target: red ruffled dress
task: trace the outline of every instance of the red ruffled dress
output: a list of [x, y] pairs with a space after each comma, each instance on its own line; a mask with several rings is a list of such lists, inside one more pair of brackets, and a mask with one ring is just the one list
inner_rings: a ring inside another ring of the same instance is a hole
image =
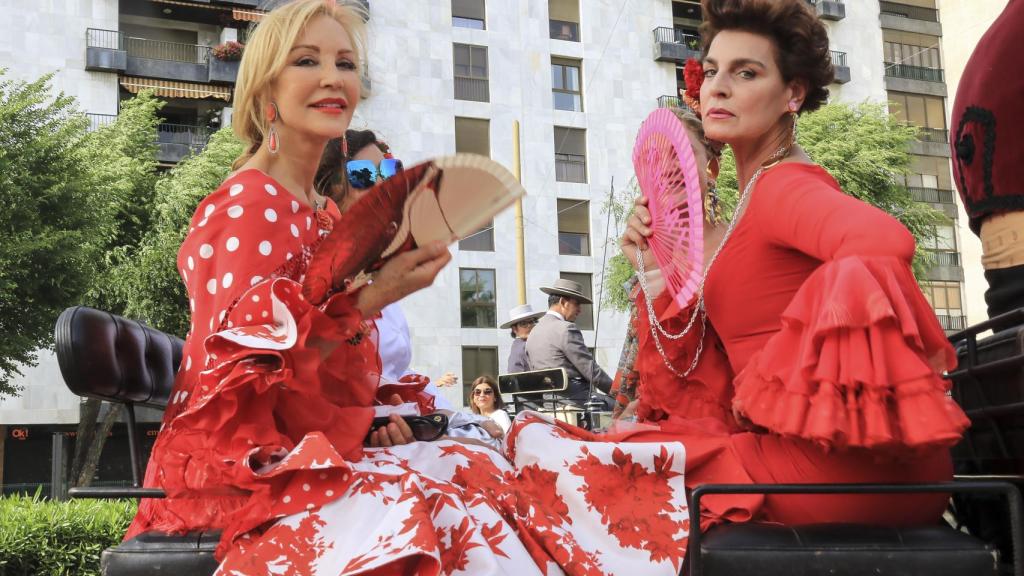
[[[167, 499], [143, 499], [126, 539], [146, 530], [178, 532], [216, 527], [226, 529], [218, 555], [234, 544], [232, 536], [252, 529], [277, 516], [300, 511], [306, 504], [283, 497], [305, 482], [345, 484], [348, 474], [343, 459], [357, 458], [374, 412], [372, 405], [377, 386], [378, 358], [368, 329], [349, 297], [337, 294], [326, 306], [313, 307], [301, 297], [302, 276], [316, 244], [341, 215], [333, 203], [319, 213], [297, 201], [284, 187], [260, 171], [248, 169], [233, 176], [199, 204], [176, 262], [189, 294], [192, 320], [175, 386], [146, 472], [145, 486], [161, 486], [167, 493]], [[294, 458], [265, 475], [257, 471], [301, 447], [306, 459]], [[331, 349], [324, 362], [322, 349]]]
[[[654, 345], [646, 315], [639, 314], [641, 391], [640, 415], [660, 423], [662, 431], [679, 436], [687, 447], [687, 485], [724, 482], [786, 483], [841, 482], [920, 482], [950, 480], [952, 469], [948, 448], [957, 442], [970, 422], [947, 393], [949, 386], [939, 373], [955, 366], [955, 354], [917, 284], [910, 267], [915, 245], [910, 231], [886, 213], [843, 193], [834, 179], [819, 166], [787, 162], [766, 171], [755, 185], [746, 212], [711, 270], [704, 290], [709, 329], [698, 368], [684, 384], [668, 371]], [[833, 522], [896, 524], [936, 521], [946, 504], [944, 495], [838, 496], [714, 497], [703, 512], [708, 520], [756, 518], [790, 524]], [[678, 333], [691, 310], [679, 310], [664, 293], [654, 305], [665, 328]], [[693, 336], [679, 341], [662, 340], [675, 367], [688, 367], [697, 342]], [[713, 446], [712, 467], [691, 459], [691, 446]]]

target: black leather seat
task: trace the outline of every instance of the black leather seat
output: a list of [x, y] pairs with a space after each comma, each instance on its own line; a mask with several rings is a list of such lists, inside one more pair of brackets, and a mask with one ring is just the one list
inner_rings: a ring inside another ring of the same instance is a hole
[[981, 576], [998, 574], [998, 557], [993, 547], [965, 534], [941, 526], [901, 528], [871, 527], [844, 525], [813, 525], [798, 527], [763, 524], [737, 524], [710, 530], [701, 543], [703, 575], [812, 576], [824, 575], [835, 576], [890, 575], [911, 576], [959, 575]]
[[142, 534], [115, 547], [105, 550], [101, 557], [101, 572], [106, 576], [138, 576], [161, 575], [188, 576], [207, 576], [213, 573], [218, 566], [213, 553], [220, 540], [220, 532], [194, 533], [177, 536], [151, 532]]
[[[141, 488], [142, 465], [138, 454], [139, 444], [134, 415], [135, 405], [164, 409], [170, 397], [176, 372], [182, 357], [183, 340], [135, 321], [83, 305], [64, 310], [55, 326], [55, 341], [59, 367], [68, 388], [79, 396], [96, 398], [124, 406], [127, 419], [134, 488], [72, 488], [68, 494], [73, 497], [109, 498], [114, 497], [163, 497], [162, 490]], [[220, 540], [219, 532], [172, 535], [149, 531], [104, 551], [101, 558], [102, 573], [106, 576], [139, 576], [153, 574], [170, 574], [186, 576], [208, 576], [218, 568], [212, 552]]]

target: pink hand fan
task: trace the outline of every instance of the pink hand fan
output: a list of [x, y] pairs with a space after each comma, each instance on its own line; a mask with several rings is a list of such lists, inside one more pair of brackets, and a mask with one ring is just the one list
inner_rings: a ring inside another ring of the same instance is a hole
[[653, 233], [647, 242], [661, 270], [668, 288], [680, 307], [688, 306], [700, 288], [703, 272], [703, 205], [698, 170], [692, 145], [684, 125], [673, 112], [667, 109], [658, 109], [650, 114], [640, 127], [633, 153], [633, 164], [641, 193], [647, 198], [652, 220], [650, 227]]

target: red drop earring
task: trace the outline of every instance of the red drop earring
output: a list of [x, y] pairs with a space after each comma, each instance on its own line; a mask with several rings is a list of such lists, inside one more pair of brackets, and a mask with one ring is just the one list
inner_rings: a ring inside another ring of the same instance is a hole
[[276, 104], [272, 102], [266, 105], [265, 114], [269, 123], [267, 138], [268, 151], [272, 154], [277, 154], [280, 146], [279, 138], [274, 124], [279, 116], [279, 111]]

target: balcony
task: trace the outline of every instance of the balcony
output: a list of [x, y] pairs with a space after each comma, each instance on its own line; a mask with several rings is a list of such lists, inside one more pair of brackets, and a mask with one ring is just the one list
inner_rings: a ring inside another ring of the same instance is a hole
[[845, 6], [842, 0], [808, 0], [808, 3], [815, 7], [815, 11], [821, 19], [837, 21], [845, 18]]
[[205, 46], [161, 41], [132, 37], [118, 31], [94, 29], [90, 28], [87, 32], [86, 70], [95, 71], [118, 72], [129, 76], [199, 83], [233, 84], [236, 80], [239, 61], [222, 61], [212, 57], [210, 47]]
[[830, 53], [834, 71], [834, 83], [843, 84], [850, 82], [851, 78], [851, 72], [847, 62], [847, 53], [833, 50]]
[[[189, 155], [197, 154], [203, 150], [207, 144], [210, 136], [209, 129], [204, 126], [167, 123], [162, 123], [157, 126], [156, 143], [158, 147], [157, 158], [161, 164], [176, 164]], [[116, 121], [118, 115], [96, 114], [87, 114], [90, 132], [111, 124]]]
[[680, 97], [674, 96], [665, 95], [661, 96], [657, 99], [658, 104], [658, 108], [681, 108], [685, 107], [685, 104]]
[[909, 187], [908, 190], [915, 201], [937, 204], [942, 204], [955, 205], [955, 193], [953, 190], [916, 187]]
[[190, 155], [197, 154], [203, 150], [208, 142], [210, 135], [208, 129], [202, 126], [164, 123], [157, 126], [158, 162], [165, 164], [175, 164]]
[[89, 121], [89, 126], [88, 131], [91, 132], [115, 122], [117, 118], [117, 115], [88, 113], [86, 115]]
[[947, 96], [947, 88], [944, 81], [944, 71], [940, 68], [933, 68], [890, 62], [884, 62], [884, 72], [886, 89], [896, 91], [930, 95], [943, 97]]
[[918, 130], [917, 139], [911, 143], [911, 153], [919, 155], [944, 157], [948, 158], [951, 157], [951, 153], [948, 130], [944, 129], [935, 128], [915, 127]]
[[942, 30], [938, 14], [938, 10], [883, 0], [879, 0], [880, 12], [880, 23], [883, 28], [936, 36], [942, 36]]
[[580, 37], [579, 24], [575, 22], [556, 20], [549, 20], [549, 37], [552, 39], [575, 42], [580, 42]]
[[582, 155], [555, 153], [556, 175], [556, 181], [563, 182], [586, 183], [586, 167], [585, 156]]
[[948, 332], [953, 332], [962, 330], [967, 327], [967, 321], [965, 316], [959, 315], [937, 314], [937, 317], [942, 328]]
[[690, 58], [699, 59], [701, 54], [700, 40], [698, 36], [684, 33], [683, 31], [667, 27], [660, 27], [653, 30], [654, 40], [654, 57], [656, 61], [683, 64]]
[[960, 254], [954, 251], [936, 250], [931, 250], [930, 252], [934, 259], [934, 264], [926, 271], [926, 278], [931, 281], [954, 282], [963, 282], [963, 270], [960, 263]]
[[482, 102], [489, 102], [489, 82], [487, 78], [476, 78], [456, 76], [454, 79], [454, 95], [455, 99]]

